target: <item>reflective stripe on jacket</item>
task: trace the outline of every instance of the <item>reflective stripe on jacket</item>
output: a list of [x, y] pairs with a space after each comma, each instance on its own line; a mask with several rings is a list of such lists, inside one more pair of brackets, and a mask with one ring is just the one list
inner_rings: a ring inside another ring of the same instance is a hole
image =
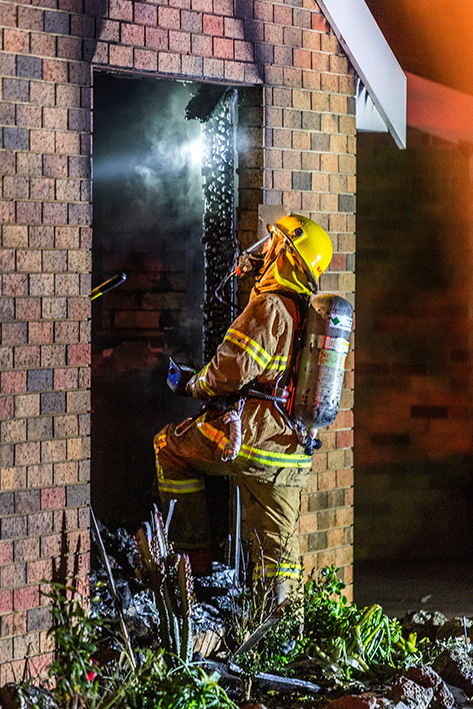
[[[288, 369], [292, 356], [293, 340], [299, 317], [297, 306], [292, 297], [274, 291], [253, 295], [242, 314], [232, 323], [212, 360], [190, 380], [188, 387], [197, 398], [211, 400], [215, 397], [226, 397], [237, 394], [247, 385], [257, 383], [273, 386]], [[254, 399], [250, 396], [246, 401], [242, 414], [242, 445], [234, 464], [241, 470], [280, 485], [305, 485], [311, 466], [311, 457], [305, 454], [292, 428], [272, 401]], [[209, 413], [198, 419], [195, 424], [195, 430], [221, 451], [228, 442], [228, 429], [218, 415], [214, 417]]]
[[298, 317], [296, 305], [291, 298], [272, 293], [265, 293], [252, 298], [241, 315], [237, 318], [228, 330], [213, 359], [199, 372], [192, 378], [188, 385], [194, 396], [205, 399], [216, 397], [223, 397], [236, 393], [254, 380], [266, 384], [275, 382], [279, 375], [285, 371], [289, 364], [295, 323]]

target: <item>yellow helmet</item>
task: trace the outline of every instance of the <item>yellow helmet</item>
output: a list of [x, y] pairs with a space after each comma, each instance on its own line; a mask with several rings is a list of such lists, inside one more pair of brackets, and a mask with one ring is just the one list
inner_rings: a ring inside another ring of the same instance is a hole
[[274, 226], [280, 230], [298, 255], [317, 288], [317, 282], [319, 277], [328, 267], [332, 258], [333, 248], [330, 238], [322, 227], [307, 217], [296, 214], [290, 214], [278, 220]]

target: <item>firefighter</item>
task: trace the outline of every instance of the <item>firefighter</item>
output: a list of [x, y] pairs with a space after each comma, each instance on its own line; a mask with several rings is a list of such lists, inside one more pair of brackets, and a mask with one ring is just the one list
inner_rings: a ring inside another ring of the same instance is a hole
[[[184, 429], [171, 423], [155, 436], [158, 490], [162, 508], [165, 513], [172, 498], [177, 500], [171, 526], [171, 537], [176, 548], [189, 554], [194, 573], [208, 573], [211, 569], [208, 516], [205, 491], [205, 475], [234, 476], [240, 489], [242, 512], [242, 539], [251, 544], [254, 580], [263, 574], [284, 588], [284, 582], [299, 579], [301, 572], [300, 555], [296, 530], [299, 514], [301, 492], [307, 482], [311, 466], [311, 456], [306, 453], [284, 409], [284, 402], [294, 360], [295, 337], [311, 294], [317, 291], [317, 281], [332, 259], [332, 245], [328, 234], [313, 221], [301, 215], [289, 214], [267, 228], [269, 232], [263, 263], [246, 307], [229, 328], [213, 359], [190, 379], [186, 392], [211, 403], [223, 400], [232, 402], [226, 411], [209, 408]], [[241, 445], [231, 452], [229, 438], [232, 417], [241, 420]]]

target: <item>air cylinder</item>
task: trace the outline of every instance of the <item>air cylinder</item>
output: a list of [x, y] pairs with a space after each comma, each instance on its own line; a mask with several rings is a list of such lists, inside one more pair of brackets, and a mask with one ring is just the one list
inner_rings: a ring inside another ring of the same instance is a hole
[[291, 418], [311, 436], [315, 435], [317, 430], [331, 424], [335, 419], [339, 408], [349, 342], [353, 321], [353, 308], [347, 300], [340, 296], [331, 294], [313, 296], [308, 312], [306, 326], [297, 371]]

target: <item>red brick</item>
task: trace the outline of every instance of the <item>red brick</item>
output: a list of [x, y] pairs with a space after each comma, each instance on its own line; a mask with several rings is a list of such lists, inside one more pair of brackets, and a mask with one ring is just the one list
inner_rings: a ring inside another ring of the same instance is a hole
[[5, 27], [16, 27], [17, 23], [17, 10], [16, 6], [9, 6], [5, 4], [0, 7], [0, 24]]
[[90, 251], [86, 250], [71, 250], [68, 254], [68, 270], [77, 273], [90, 273], [92, 268], [91, 255]]
[[61, 248], [65, 249], [70, 248], [76, 248], [80, 246], [80, 232], [78, 227], [70, 227], [62, 226], [55, 229], [55, 245], [57, 248]]
[[50, 298], [48, 297], [42, 299], [42, 318], [47, 319], [62, 319], [67, 317], [67, 298], [54, 297]]
[[[4, 637], [16, 635], [20, 635], [26, 632], [26, 612], [19, 612], [17, 613], [13, 613], [9, 615], [2, 619], [2, 633]], [[24, 658], [21, 663], [24, 665]], [[17, 677], [14, 678], [17, 680]]]
[[62, 534], [56, 534], [45, 536], [41, 538], [41, 556], [46, 557], [59, 557], [61, 553], [62, 549]]
[[67, 509], [63, 510], [57, 510], [53, 512], [53, 519], [54, 523], [53, 527], [53, 531], [62, 533], [66, 530], [70, 530], [77, 529], [78, 520], [77, 513], [77, 509]]
[[223, 17], [212, 15], [203, 14], [203, 32], [210, 35], [215, 36], [224, 36], [224, 26]]
[[45, 344], [53, 342], [53, 323], [47, 322], [33, 322], [29, 324], [28, 342], [35, 344]]
[[26, 378], [27, 376], [26, 371], [18, 371], [14, 372], [6, 372], [0, 373], [0, 387], [3, 394], [22, 392], [26, 391]]
[[29, 676], [34, 677], [44, 677], [47, 673], [49, 667], [54, 658], [54, 652], [50, 652], [48, 653], [33, 657], [28, 658], [28, 672]]
[[101, 20], [101, 32], [100, 36], [104, 43], [107, 42], [119, 42], [119, 36], [120, 24], [118, 21], [106, 20]]
[[61, 367], [66, 364], [66, 345], [41, 345], [41, 367]]
[[21, 298], [17, 299], [16, 306], [16, 318], [20, 320], [27, 319], [37, 319], [41, 317], [41, 304], [39, 298], [33, 298]]
[[32, 586], [23, 588], [15, 589], [13, 593], [13, 606], [15, 611], [20, 611], [37, 607], [39, 604], [39, 586]]
[[67, 394], [67, 413], [84, 413], [90, 410], [90, 391], [68, 391]]
[[245, 39], [244, 24], [242, 20], [234, 18], [230, 16], [224, 16], [224, 33], [225, 37], [236, 39], [243, 40]]
[[218, 58], [232, 59], [234, 55], [234, 45], [233, 40], [229, 39], [221, 38], [214, 38], [213, 43], [213, 55]]
[[128, 22], [133, 22], [133, 3], [128, 0], [110, 0], [110, 5], [109, 16], [111, 19], [122, 20]]
[[19, 418], [26, 417], [34, 417], [39, 415], [39, 394], [25, 394], [15, 396], [15, 415]]
[[27, 177], [11, 177], [5, 176], [3, 183], [3, 196], [8, 199], [28, 199], [29, 195], [29, 181]]
[[91, 373], [91, 367], [80, 367], [79, 370], [79, 388], [90, 389]]
[[55, 84], [37, 81], [30, 81], [30, 100], [32, 104], [44, 106], [48, 105], [50, 106], [54, 105], [55, 97], [55, 89], [54, 85]]
[[295, 67], [310, 69], [311, 67], [311, 52], [307, 50], [299, 49], [294, 49], [294, 57], [293, 62]]
[[199, 78], [203, 76], [203, 60], [201, 57], [187, 56], [181, 56], [182, 74], [186, 76], [193, 77], [199, 77]]
[[0, 399], [0, 419], [7, 419], [14, 415], [14, 398], [11, 396], [2, 396]]
[[[79, 482], [78, 471], [78, 463], [75, 461], [69, 461], [65, 463], [58, 463], [54, 465], [54, 481], [55, 485], [70, 485]], [[76, 428], [77, 426], [77, 417], [71, 416], [67, 418], [76, 420]]]
[[30, 43], [30, 36], [28, 32], [24, 32], [20, 30], [5, 28], [3, 38], [3, 47], [4, 51], [16, 53], [22, 53], [26, 54], [29, 53]]
[[2, 327], [2, 341], [4, 345], [12, 345], [27, 344], [27, 323], [11, 323], [5, 322]]
[[230, 61], [225, 61], [224, 70], [224, 75], [228, 81], [245, 82], [245, 66], [242, 62]]
[[13, 609], [13, 591], [9, 590], [0, 590], [0, 614], [11, 612]]
[[47, 57], [54, 57], [56, 53], [56, 37], [52, 35], [35, 33], [31, 33], [31, 54], [36, 56]]
[[43, 489], [41, 491], [41, 509], [45, 510], [63, 508], [66, 502], [65, 487], [53, 487], [55, 488]]
[[40, 272], [42, 268], [41, 259], [41, 252], [30, 249], [28, 250], [18, 249], [16, 261], [18, 271], [30, 273], [35, 272]]
[[78, 324], [77, 322], [69, 321], [60, 321], [55, 323], [55, 332], [54, 339], [48, 340], [51, 342], [53, 341], [59, 344], [60, 343], [69, 344], [78, 342], [79, 335]]
[[274, 8], [274, 22], [280, 25], [284, 25], [291, 28], [293, 21], [292, 10], [290, 7], [275, 5]]
[[44, 465], [31, 466], [28, 468], [27, 475], [28, 488], [37, 488], [45, 486], [51, 486], [53, 481], [53, 464], [42, 464]]
[[47, 200], [54, 199], [55, 193], [55, 185], [54, 180], [48, 178], [43, 177], [39, 178], [31, 178], [30, 182], [31, 188], [31, 198], [35, 200]]
[[330, 29], [327, 21], [323, 15], [316, 13], [311, 13], [311, 21], [312, 29], [318, 32], [327, 33]]
[[234, 5], [233, 0], [214, 0], [213, 10], [215, 14], [225, 16], [232, 16], [234, 12]]
[[13, 549], [14, 549], [12, 541], [0, 541], [0, 566], [7, 564], [13, 563]]
[[67, 81], [68, 74], [67, 67], [67, 62], [54, 59], [43, 59], [43, 80], [58, 83], [63, 83]]
[[65, 369], [55, 369], [53, 377], [54, 387], [55, 390], [72, 389], [76, 389], [78, 382], [78, 372], [77, 368], [72, 367]]
[[68, 365], [86, 365], [90, 364], [90, 359], [91, 353], [89, 344], [80, 344], [76, 345], [70, 345], [68, 349]]

